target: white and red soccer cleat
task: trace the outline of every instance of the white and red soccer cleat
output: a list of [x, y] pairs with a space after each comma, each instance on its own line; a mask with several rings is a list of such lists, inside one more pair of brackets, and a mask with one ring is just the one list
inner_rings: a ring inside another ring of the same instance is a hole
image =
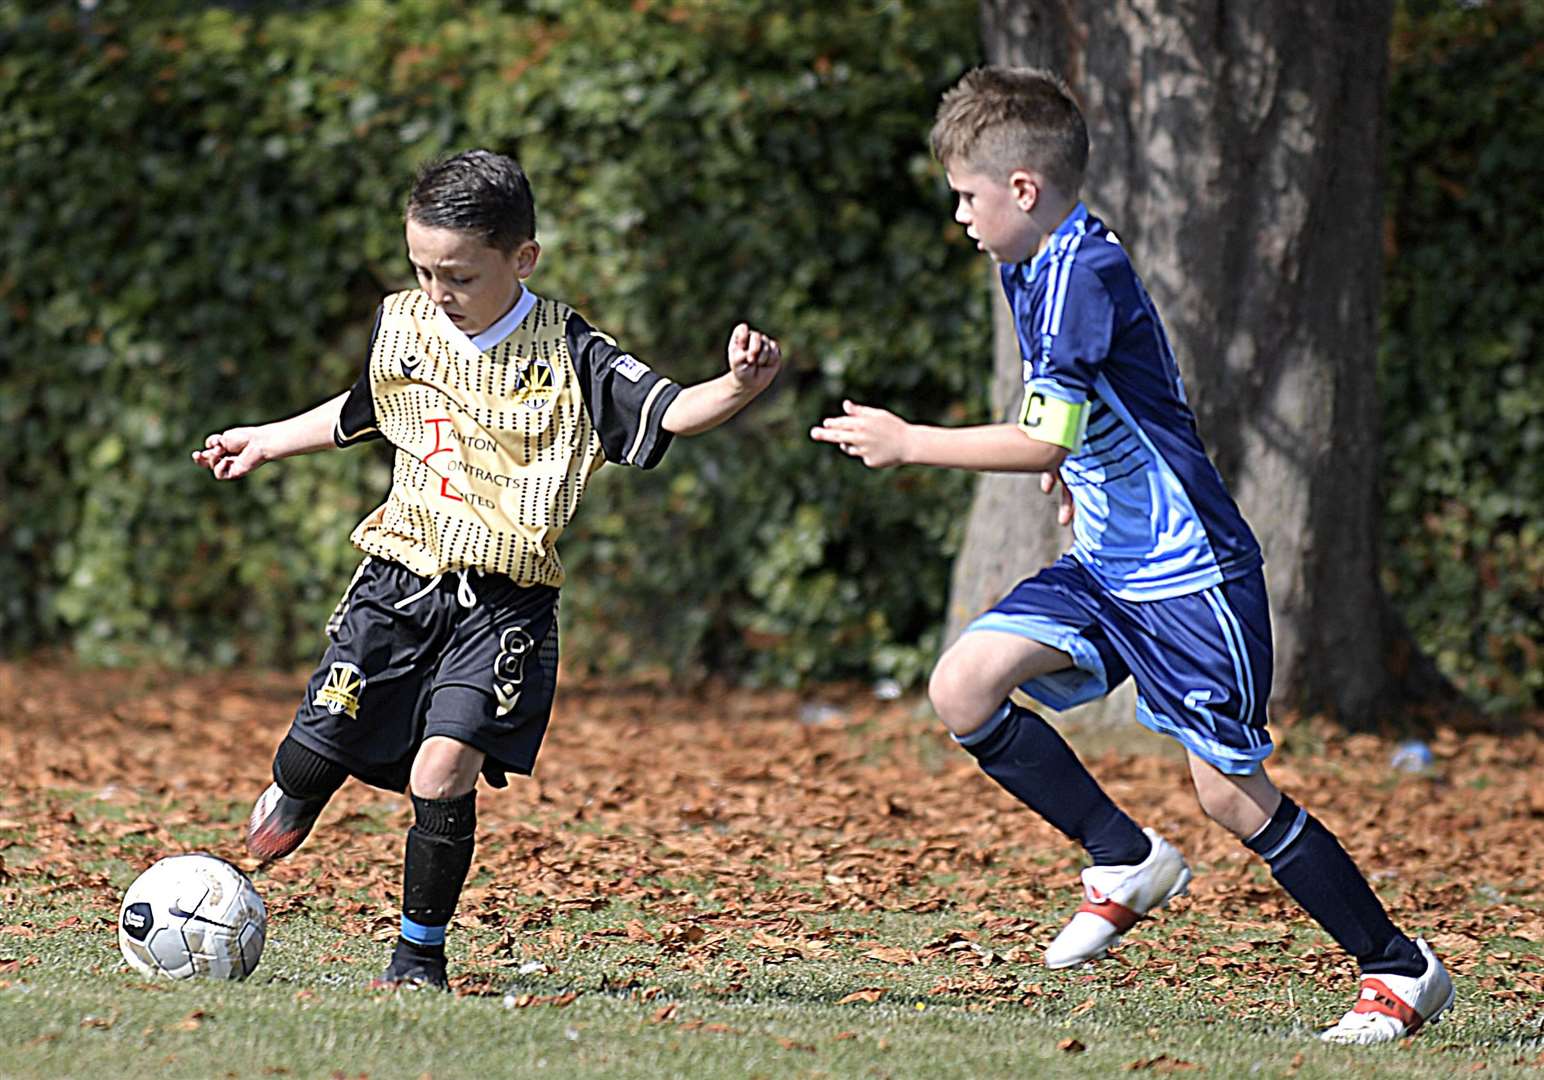
[[1415, 1034], [1424, 1024], [1435, 1022], [1454, 1002], [1456, 995], [1452, 978], [1424, 940], [1416, 939], [1415, 944], [1428, 963], [1422, 976], [1414, 977], [1388, 974], [1363, 976], [1356, 1005], [1334, 1026], [1321, 1033], [1320, 1038], [1325, 1042], [1364, 1045], [1389, 1042]]
[[1045, 965], [1052, 969], [1072, 967], [1103, 956], [1137, 921], [1186, 892], [1193, 874], [1178, 850], [1149, 828], [1142, 830], [1152, 842], [1152, 849], [1142, 864], [1118, 866], [1091, 866], [1082, 871], [1085, 901], [1045, 952]]

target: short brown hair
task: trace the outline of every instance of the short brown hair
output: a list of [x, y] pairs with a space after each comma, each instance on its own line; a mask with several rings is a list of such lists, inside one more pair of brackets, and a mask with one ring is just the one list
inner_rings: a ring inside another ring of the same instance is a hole
[[420, 170], [406, 204], [405, 217], [421, 225], [465, 231], [478, 237], [487, 246], [507, 255], [535, 235], [535, 207], [529, 182], [521, 166], [511, 157], [483, 149], [474, 149], [433, 161]]
[[1082, 184], [1089, 146], [1085, 121], [1066, 83], [1053, 73], [1041, 69], [986, 66], [970, 70], [942, 97], [931, 133], [932, 152], [947, 169], [956, 164], [1005, 177], [1015, 169], [1034, 168], [1066, 194], [1075, 195]]

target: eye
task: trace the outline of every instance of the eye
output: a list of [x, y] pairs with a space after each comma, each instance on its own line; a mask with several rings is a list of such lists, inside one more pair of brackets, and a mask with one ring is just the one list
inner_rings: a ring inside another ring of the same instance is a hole
[[455, 286], [464, 287], [470, 284], [474, 279], [470, 277], [447, 277], [446, 281]]

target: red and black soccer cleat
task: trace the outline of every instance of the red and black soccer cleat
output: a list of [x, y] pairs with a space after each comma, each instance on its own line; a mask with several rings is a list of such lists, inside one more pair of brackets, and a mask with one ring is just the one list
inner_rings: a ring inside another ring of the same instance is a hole
[[271, 784], [254, 804], [248, 823], [247, 846], [251, 853], [266, 862], [284, 857], [294, 851], [308, 836], [327, 800], [302, 800], [285, 795], [277, 784]]

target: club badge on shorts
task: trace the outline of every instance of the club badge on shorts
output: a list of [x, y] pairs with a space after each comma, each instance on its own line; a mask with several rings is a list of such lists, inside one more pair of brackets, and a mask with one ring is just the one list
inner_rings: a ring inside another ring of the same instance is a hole
[[500, 650], [494, 662], [494, 691], [497, 702], [496, 717], [503, 717], [513, 710], [518, 703], [523, 686], [525, 662], [535, 648], [534, 638], [522, 627], [510, 627], [503, 632], [500, 642]]
[[313, 703], [334, 715], [346, 714], [351, 718], [357, 718], [360, 696], [367, 680], [359, 666], [346, 662], [332, 662], [324, 682]]

